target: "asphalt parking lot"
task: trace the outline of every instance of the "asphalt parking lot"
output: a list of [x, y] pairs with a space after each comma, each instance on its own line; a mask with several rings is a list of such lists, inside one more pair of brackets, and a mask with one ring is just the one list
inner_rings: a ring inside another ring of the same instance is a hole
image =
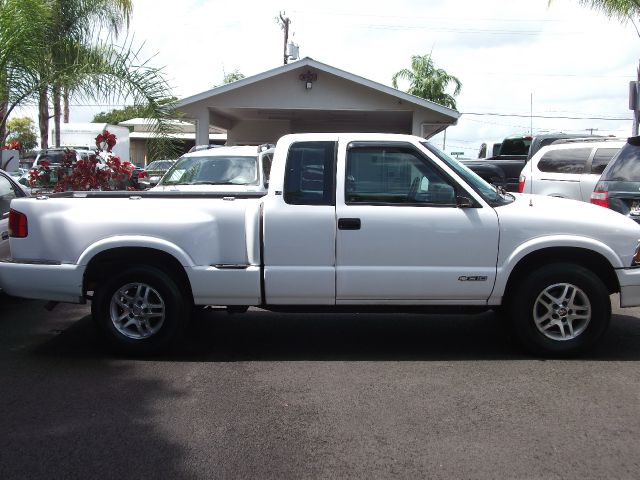
[[640, 309], [615, 310], [611, 327], [600, 347], [586, 358], [568, 361], [535, 359], [523, 353], [500, 322], [490, 313], [468, 316], [275, 314], [254, 309], [242, 316], [210, 311], [202, 313], [178, 350], [159, 358], [125, 358], [110, 353], [95, 336], [87, 306], [59, 305], [52, 313], [43, 309], [44, 302], [20, 300], [0, 295], [0, 478], [170, 478], [174, 479], [256, 478], [638, 478], [640, 460]]

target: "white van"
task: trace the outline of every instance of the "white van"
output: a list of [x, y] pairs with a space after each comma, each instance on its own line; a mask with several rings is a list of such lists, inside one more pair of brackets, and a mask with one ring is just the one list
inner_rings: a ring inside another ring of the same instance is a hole
[[626, 139], [612, 138], [592, 138], [588, 139], [573, 139], [557, 140], [552, 144], [542, 148], [528, 161], [521, 173], [519, 181], [519, 192], [574, 199], [589, 202], [591, 194], [605, 167], [626, 142]]

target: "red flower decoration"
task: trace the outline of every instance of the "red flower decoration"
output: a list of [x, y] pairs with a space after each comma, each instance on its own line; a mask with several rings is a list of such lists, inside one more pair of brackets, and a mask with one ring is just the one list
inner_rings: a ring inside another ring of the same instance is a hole
[[21, 145], [18, 141], [14, 139], [4, 146], [1, 147], [2, 150], [21, 150]]
[[96, 137], [96, 144], [97, 148], [103, 151], [111, 152], [113, 147], [116, 145], [116, 135], [111, 133], [107, 130], [100, 134]]

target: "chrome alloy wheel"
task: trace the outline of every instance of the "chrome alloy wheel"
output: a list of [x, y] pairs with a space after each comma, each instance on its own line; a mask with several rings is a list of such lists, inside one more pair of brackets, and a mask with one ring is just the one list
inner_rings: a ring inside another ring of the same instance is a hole
[[156, 334], [163, 326], [165, 319], [165, 303], [157, 290], [144, 283], [129, 283], [116, 290], [112, 296], [110, 304], [110, 318], [116, 330], [126, 337], [137, 340], [146, 339]]
[[592, 313], [591, 303], [584, 291], [574, 285], [567, 283], [558, 283], [547, 287], [536, 299], [533, 309], [533, 316], [537, 329], [548, 338], [558, 341], [565, 341], [574, 339], [584, 332], [590, 322]]

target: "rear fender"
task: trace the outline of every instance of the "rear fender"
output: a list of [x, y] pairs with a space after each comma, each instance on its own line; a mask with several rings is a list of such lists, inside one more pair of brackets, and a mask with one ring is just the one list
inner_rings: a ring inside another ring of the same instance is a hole
[[168, 241], [153, 237], [143, 236], [135, 235], [137, 236], [116, 236], [103, 239], [93, 244], [85, 250], [83, 252], [78, 259], [77, 264], [85, 266], [98, 254], [107, 250], [129, 248], [148, 248], [162, 251], [172, 256], [178, 260], [183, 267], [191, 267], [195, 266], [193, 259], [182, 249], [176, 245]]

